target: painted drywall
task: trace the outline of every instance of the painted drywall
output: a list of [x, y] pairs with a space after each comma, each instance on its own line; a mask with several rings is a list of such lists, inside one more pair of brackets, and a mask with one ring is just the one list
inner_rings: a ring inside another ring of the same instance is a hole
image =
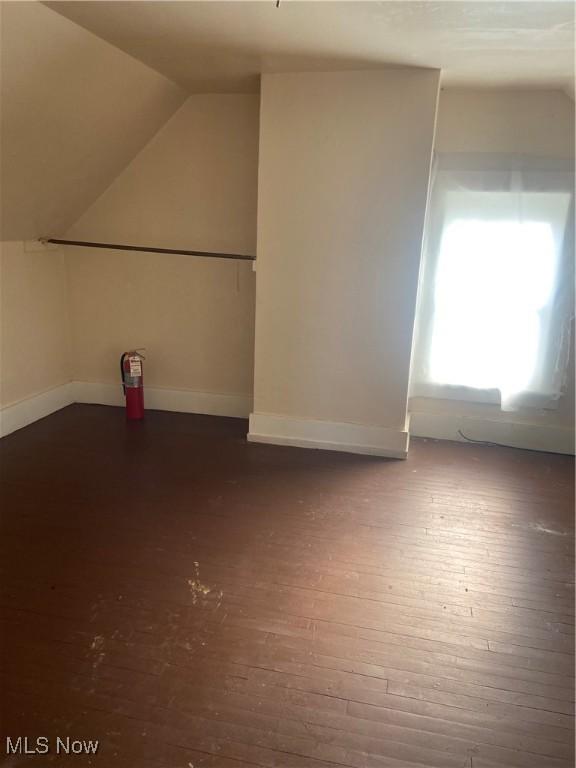
[[525, 2], [451, 2], [432, 0], [421, 2], [354, 2], [296, 2], [284, 0], [278, 9], [272, 0], [261, 2], [140, 2], [136, 13], [132, 3], [100, 0], [96, 2], [72, 2], [65, 0], [46, 4], [194, 91], [258, 90], [259, 72], [334, 71], [382, 68], [389, 64], [442, 69], [442, 83], [501, 86], [512, 83], [525, 87], [545, 83], [568, 88], [573, 81], [573, 42], [574, 8], [572, 3], [544, 0]]
[[[82, 382], [118, 383], [118, 354], [132, 347], [146, 347], [146, 382], [148, 386], [211, 393], [252, 395], [255, 279], [251, 263], [159, 254], [68, 248], [66, 252], [71, 304], [73, 378]], [[77, 239], [247, 254], [255, 254], [256, 226], [258, 129], [258, 96], [236, 95], [193, 95], [95, 203], [66, 234]]]
[[46, 250], [42, 252], [28, 252], [27, 248], [38, 247], [34, 244], [19, 242], [1, 242], [0, 247], [0, 406], [4, 408], [70, 382], [69, 351], [69, 325], [65, 263], [63, 254], [57, 250]]
[[[263, 75], [262, 82], [259, 161], [255, 389], [253, 433], [259, 432], [258, 415], [277, 415], [292, 421], [325, 421], [339, 425], [336, 431], [342, 435], [341, 424], [356, 424], [405, 431], [409, 362], [423, 224], [434, 130], [439, 74], [436, 70], [401, 69], [373, 72], [310, 73]], [[332, 441], [320, 425], [317, 442]]]
[[182, 89], [163, 76], [50, 9], [37, 2], [1, 2], [1, 20], [1, 192], [1, 240], [21, 240], [61, 235], [112, 181], [184, 101], [186, 94]]
[[[448, 153], [515, 153], [543, 157], [570, 158], [574, 157], [574, 102], [559, 91], [442, 90], [439, 103], [435, 150]], [[565, 395], [552, 410], [527, 409], [515, 412], [502, 412], [498, 406], [468, 403], [430, 398], [412, 398], [410, 404], [412, 434], [439, 436], [442, 431], [454, 439], [459, 439], [456, 429], [473, 420], [473, 429], [462, 430], [471, 437], [479, 439], [502, 439], [501, 427], [486, 431], [486, 424], [496, 422], [510, 426], [510, 442], [521, 445], [528, 427], [534, 427], [534, 441], [526, 447], [536, 447], [540, 432], [545, 435], [541, 444], [548, 449], [553, 449], [555, 443], [560, 451], [568, 444], [574, 444], [574, 355], [569, 364]], [[562, 430], [572, 430], [572, 437], [567, 437]], [[551, 429], [560, 430], [548, 436]], [[481, 429], [479, 422], [485, 422]]]
[[558, 157], [574, 157], [574, 102], [561, 91], [517, 90], [454, 90], [441, 90], [438, 113], [438, 121], [434, 151], [452, 153], [465, 152], [510, 153]]

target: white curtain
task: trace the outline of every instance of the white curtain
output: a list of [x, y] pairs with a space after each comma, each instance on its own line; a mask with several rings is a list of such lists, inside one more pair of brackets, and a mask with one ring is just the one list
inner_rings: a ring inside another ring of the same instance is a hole
[[553, 408], [562, 394], [567, 370], [574, 299], [573, 244], [573, 203], [574, 171], [570, 161], [518, 156], [461, 154], [436, 156], [427, 217], [411, 376], [411, 395], [499, 403], [504, 411], [529, 406]]

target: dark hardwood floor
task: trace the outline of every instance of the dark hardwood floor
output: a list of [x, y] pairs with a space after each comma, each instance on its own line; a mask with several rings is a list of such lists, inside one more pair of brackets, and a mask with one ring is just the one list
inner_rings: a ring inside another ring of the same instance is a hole
[[[390, 768], [569, 768], [573, 767], [574, 640], [573, 561], [573, 459], [566, 457], [481, 446], [414, 440], [406, 462], [245, 443], [245, 421], [149, 412], [144, 424], [126, 424], [121, 409], [76, 404], [1, 441], [2, 764], [8, 766], [97, 766], [101, 768], [240, 768], [244, 766]], [[48, 755], [5, 755], [5, 736], [50, 737]], [[55, 755], [56, 737], [100, 741], [96, 755]]]

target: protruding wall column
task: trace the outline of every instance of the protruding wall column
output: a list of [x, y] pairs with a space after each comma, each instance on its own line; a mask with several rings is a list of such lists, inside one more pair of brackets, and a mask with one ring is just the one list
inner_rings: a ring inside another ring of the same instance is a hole
[[439, 87], [439, 71], [407, 68], [371, 71], [263, 75], [260, 122], [254, 412], [251, 417], [249, 440], [405, 457], [408, 444], [406, 419], [410, 358], [421, 247]]

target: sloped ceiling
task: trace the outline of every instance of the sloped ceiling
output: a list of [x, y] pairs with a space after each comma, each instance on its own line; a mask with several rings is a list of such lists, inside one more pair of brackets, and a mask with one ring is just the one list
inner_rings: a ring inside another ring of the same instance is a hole
[[565, 87], [570, 93], [573, 74], [573, 4], [569, 2], [331, 2], [295, 2], [291, 0], [255, 2], [8, 2], [0, 0], [1, 25], [0, 128], [0, 238], [4, 240], [63, 234], [85, 212], [184, 102], [188, 92], [259, 90], [259, 73], [268, 71], [363, 68], [397, 64], [441, 68], [446, 85]]
[[225, 95], [205, 94], [192, 96], [72, 227], [66, 236], [73, 239], [160, 246], [165, 247], [254, 254], [256, 246], [257, 181], [259, 125], [259, 96], [249, 94], [233, 94]]
[[169, 79], [43, 5], [32, 2], [1, 2], [1, 193], [1, 240], [22, 240], [63, 233], [109, 185], [185, 100], [187, 94]]

